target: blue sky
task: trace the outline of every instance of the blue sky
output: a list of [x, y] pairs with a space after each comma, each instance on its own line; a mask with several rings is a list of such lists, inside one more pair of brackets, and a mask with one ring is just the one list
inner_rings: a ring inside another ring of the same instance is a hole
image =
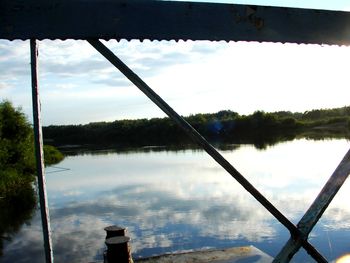
[[[339, 107], [349, 105], [348, 66], [350, 59], [350, 48], [344, 47], [261, 43], [210, 42], [202, 41], [197, 42], [149, 41], [140, 42], [136, 41], [110, 41], [105, 43], [176, 110], [184, 116], [201, 112], [215, 112], [226, 108], [246, 115], [257, 110], [274, 111], [279, 110], [304, 111], [316, 108]], [[112, 121], [118, 119], [126, 119], [160, 117], [166, 116], [85, 41], [40, 41], [39, 46], [40, 84], [43, 125], [58, 124], [80, 124], [98, 121]], [[12, 101], [15, 106], [20, 106], [31, 121], [31, 92], [29, 46], [29, 41], [11, 41], [0, 40], [0, 98]], [[350, 10], [350, 3], [346, 1], [261, 1], [219, 1], [229, 3], [256, 4], [342, 10]]]

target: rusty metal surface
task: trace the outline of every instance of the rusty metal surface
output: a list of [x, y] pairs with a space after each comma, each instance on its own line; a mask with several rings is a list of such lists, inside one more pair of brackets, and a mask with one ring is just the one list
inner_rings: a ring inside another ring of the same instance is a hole
[[274, 7], [211, 3], [159, 1], [147, 0], [34, 0], [0, 0], [0, 39], [69, 39], [108, 39], [171, 40], [254, 41], [326, 44], [350, 45], [350, 13], [346, 12]]

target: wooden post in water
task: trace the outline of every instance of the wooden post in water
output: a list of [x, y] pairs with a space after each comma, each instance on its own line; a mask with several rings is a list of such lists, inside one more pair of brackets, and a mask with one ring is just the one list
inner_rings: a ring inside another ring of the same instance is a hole
[[133, 263], [131, 256], [130, 246], [129, 245], [130, 237], [124, 236], [115, 236], [117, 237], [113, 237], [106, 239], [105, 243], [107, 246], [107, 253], [106, 257], [108, 263]]
[[107, 233], [106, 234], [106, 239], [105, 243], [107, 247], [107, 250], [104, 255], [104, 259], [105, 263], [133, 263], [131, 255], [131, 251], [129, 243], [131, 237], [125, 236], [126, 232], [126, 228], [121, 227], [113, 225], [114, 226], [109, 226], [104, 229]]
[[120, 236], [125, 236], [127, 231], [126, 228], [114, 225], [104, 228], [104, 229], [106, 232], [106, 239], [113, 237]]

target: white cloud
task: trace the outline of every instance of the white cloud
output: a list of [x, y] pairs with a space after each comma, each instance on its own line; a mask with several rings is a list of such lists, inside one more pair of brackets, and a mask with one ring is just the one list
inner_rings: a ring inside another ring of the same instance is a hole
[[[170, 105], [182, 115], [201, 112], [213, 112], [225, 109], [229, 109], [245, 114], [258, 110], [272, 111], [279, 110], [302, 111], [318, 108], [340, 107], [348, 104], [347, 98], [350, 92], [346, 85], [347, 81], [346, 63], [350, 58], [349, 48], [257, 43], [226, 43], [220, 42], [192, 41], [168, 42], [110, 41], [105, 43], [110, 48], [156, 91], [168, 101]], [[161, 111], [156, 109], [142, 94], [116, 69], [85, 41], [41, 41], [39, 45], [39, 66], [42, 101], [50, 99], [44, 115], [45, 125], [52, 124], [82, 123], [113, 118], [139, 118], [165, 116]], [[1, 73], [0, 82], [15, 88], [1, 95], [14, 101], [15, 106], [21, 104], [30, 117], [30, 102], [22, 99], [24, 93], [30, 92], [29, 42], [19, 42], [0, 41], [3, 48], [0, 64]], [[65, 98], [69, 97], [78, 102], [77, 111], [72, 103], [68, 112], [61, 107], [69, 102]], [[91, 104], [90, 98], [95, 99], [93, 103], [100, 111], [93, 114], [84, 114], [82, 108], [88, 112]], [[62, 93], [53, 92], [52, 87], [71, 87], [67, 89], [60, 89]], [[113, 115], [105, 106], [113, 102]], [[126, 94], [134, 94], [128, 97], [118, 97], [121, 91]], [[66, 121], [62, 118], [57, 118], [58, 114], [68, 117]], [[142, 100], [142, 108], [134, 105], [139, 105], [138, 100]], [[110, 102], [112, 96], [115, 100]]]
[[54, 87], [60, 90], [62, 89], [64, 90], [69, 89], [67, 90], [72, 89], [73, 89], [77, 87], [77, 85], [69, 83], [65, 84], [58, 84], [54, 85]]
[[8, 86], [3, 82], [0, 82], [0, 90], [3, 89], [4, 89]]

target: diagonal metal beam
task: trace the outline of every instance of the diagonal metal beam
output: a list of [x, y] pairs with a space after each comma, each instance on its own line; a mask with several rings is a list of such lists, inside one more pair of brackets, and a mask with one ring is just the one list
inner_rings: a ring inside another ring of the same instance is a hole
[[[350, 149], [344, 157], [317, 197], [310, 207], [299, 222], [297, 226], [300, 231], [305, 239], [307, 239], [309, 234], [337, 193], [345, 181], [348, 177], [350, 173]], [[282, 249], [276, 257], [273, 262], [288, 262], [300, 248], [302, 244], [301, 243], [300, 239], [296, 239], [290, 238]]]
[[98, 40], [91, 39], [87, 41], [121, 72], [165, 113], [183, 129], [188, 136], [189, 136], [199, 145], [220, 165], [235, 179], [262, 205], [281, 223], [288, 229], [293, 237], [299, 239], [302, 245], [308, 252], [311, 255], [319, 262], [327, 262], [325, 258], [306, 240], [304, 239], [302, 234], [298, 228], [290, 221], [271, 203], [241, 174], [203, 137], [185, 120], [177, 113], [157, 94], [137, 75], [126, 65], [110, 50]]
[[269, 42], [350, 45], [350, 12], [259, 6], [231, 4], [142, 0], [5, 0], [0, 0], [0, 39], [26, 39], [35, 38], [40, 40], [45, 39], [107, 39], [170, 40], [252, 41]]

